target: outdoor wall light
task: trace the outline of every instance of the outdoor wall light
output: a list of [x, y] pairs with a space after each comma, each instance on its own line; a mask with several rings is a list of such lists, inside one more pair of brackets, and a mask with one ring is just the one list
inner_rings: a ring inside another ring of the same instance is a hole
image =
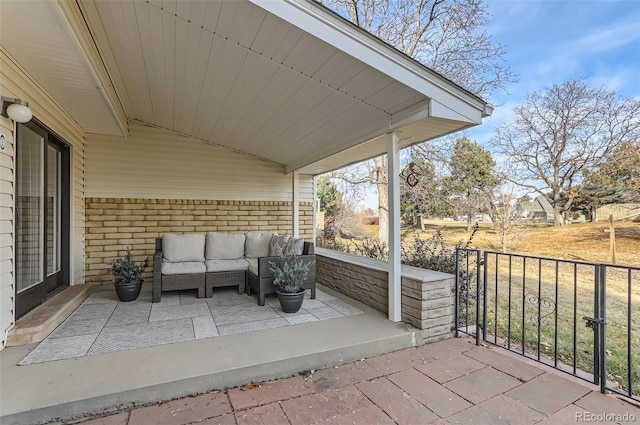
[[23, 123], [27, 122], [31, 120], [33, 115], [32, 112], [28, 106], [28, 102], [24, 100], [5, 97], [3, 96], [1, 97], [2, 105], [1, 115], [5, 117], [10, 118], [18, 123]]

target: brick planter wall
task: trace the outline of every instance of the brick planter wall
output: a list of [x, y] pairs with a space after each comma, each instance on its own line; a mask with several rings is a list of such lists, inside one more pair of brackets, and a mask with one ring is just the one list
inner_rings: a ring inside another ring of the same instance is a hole
[[[402, 320], [421, 330], [417, 333], [417, 343], [421, 344], [433, 342], [452, 337], [455, 325], [455, 280], [453, 275], [406, 266], [402, 266], [402, 294], [401, 298]], [[316, 249], [316, 268], [317, 282], [346, 295], [386, 314], [388, 313], [388, 264], [382, 261], [321, 249]]]
[[[86, 270], [86, 283], [111, 283], [110, 264], [118, 257], [124, 255], [127, 249], [131, 248], [136, 260], [141, 261], [148, 256], [151, 264], [145, 273], [145, 281], [150, 282], [152, 274], [152, 258], [155, 247], [155, 238], [160, 237], [165, 233], [204, 233], [211, 231], [238, 233], [253, 231], [276, 231], [282, 234], [292, 234], [292, 202], [238, 201], [197, 200], [169, 200], [102, 198], [87, 198], [85, 202], [86, 220], [85, 242]], [[312, 238], [313, 215], [311, 203], [300, 203], [300, 236], [308, 241]]]

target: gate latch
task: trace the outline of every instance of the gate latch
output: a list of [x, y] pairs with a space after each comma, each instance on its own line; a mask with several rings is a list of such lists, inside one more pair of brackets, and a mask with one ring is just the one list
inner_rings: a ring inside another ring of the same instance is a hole
[[586, 320], [585, 326], [589, 328], [596, 329], [596, 324], [599, 325], [605, 325], [606, 321], [602, 318], [583, 317], [584, 320]]

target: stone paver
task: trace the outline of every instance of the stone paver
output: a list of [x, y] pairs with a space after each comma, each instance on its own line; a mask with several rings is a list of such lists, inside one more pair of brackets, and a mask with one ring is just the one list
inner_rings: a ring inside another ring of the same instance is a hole
[[572, 404], [560, 410], [537, 424], [538, 425], [574, 425], [580, 422], [578, 419], [591, 412], [581, 408], [573, 404]]
[[424, 364], [424, 358], [423, 354], [420, 350], [411, 348], [409, 349], [402, 350], [383, 356], [367, 359], [364, 360], [375, 369], [381, 372], [381, 376], [401, 371], [414, 366]]
[[636, 422], [640, 422], [640, 408], [611, 396], [600, 394], [595, 386], [572, 380], [543, 366], [535, 366], [484, 347], [477, 347], [465, 339], [441, 342], [417, 349], [411, 348], [295, 377], [255, 384], [251, 387], [230, 389], [138, 408], [85, 422], [90, 425], [193, 425], [310, 425], [315, 424], [348, 425], [396, 425], [409, 424], [423, 425], [486, 424], [557, 425], [587, 422], [596, 415], [632, 415]]
[[443, 385], [472, 403], [477, 404], [497, 395], [519, 386], [521, 382], [510, 376], [490, 367], [486, 367], [451, 381], [447, 382]]
[[88, 425], [127, 425], [130, 413], [131, 412], [123, 412], [109, 416], [95, 419], [83, 422], [83, 424]]
[[550, 373], [546, 373], [506, 393], [510, 397], [526, 404], [538, 411], [548, 415], [552, 414], [587, 394], [590, 390], [582, 385], [570, 381], [559, 376]]
[[340, 388], [285, 401], [281, 403], [283, 409], [291, 424], [294, 425], [307, 425], [322, 421], [357, 411], [364, 408], [372, 406], [372, 402], [354, 386]]
[[229, 398], [234, 409], [238, 410], [252, 407], [261, 406], [271, 403], [314, 393], [312, 386], [301, 376], [291, 378], [277, 381], [265, 382], [254, 386], [250, 389], [246, 390], [235, 388], [228, 391]]
[[347, 413], [324, 421], [319, 423], [325, 425], [395, 425], [396, 423], [390, 418], [377, 406], [369, 406], [354, 412]]
[[232, 409], [226, 394], [222, 393], [212, 393], [175, 400], [159, 404], [140, 408], [132, 411], [128, 423], [130, 425], [182, 425], [231, 413]]
[[441, 417], [447, 417], [452, 415], [471, 406], [472, 405], [457, 394], [442, 386], [415, 369], [411, 369], [391, 375], [388, 377], [392, 382], [432, 411]]
[[380, 378], [371, 381], [367, 381], [356, 385], [358, 389], [364, 393], [372, 402], [378, 406], [392, 419], [399, 425], [424, 424], [428, 424], [440, 418], [416, 400], [407, 396], [404, 391], [385, 378]]
[[314, 389], [319, 392], [342, 387], [366, 380], [376, 378], [382, 376], [380, 369], [373, 368], [367, 361], [357, 361], [357, 362], [341, 365], [337, 367], [321, 370], [314, 373], [312, 379]]
[[224, 414], [226, 415], [219, 416], [212, 418], [207, 419], [203, 421], [198, 421], [193, 424], [200, 425], [236, 425], [237, 423], [233, 414]]
[[475, 347], [465, 352], [464, 355], [478, 361], [491, 366], [495, 369], [499, 370], [509, 375], [524, 381], [528, 381], [546, 372], [542, 368], [530, 365], [519, 359], [514, 358], [501, 353], [500, 350], [506, 353], [505, 349], [492, 348], [494, 349], [488, 349], [484, 347]]
[[417, 369], [437, 382], [442, 383], [455, 379], [486, 367], [484, 363], [479, 362], [461, 354], [451, 354], [450, 356], [418, 366]]
[[427, 344], [419, 348], [422, 352], [426, 354], [427, 358], [434, 359], [438, 359], [449, 358], [451, 355], [460, 354], [476, 346], [470, 338], [450, 338], [433, 344]]
[[279, 403], [274, 403], [268, 405], [256, 407], [238, 412], [235, 415], [237, 425], [281, 425], [290, 424]]
[[595, 414], [611, 413], [621, 415], [634, 415], [638, 424], [640, 424], [640, 404], [633, 405], [623, 400], [604, 395], [595, 391], [593, 391], [575, 402], [576, 405]]
[[515, 400], [501, 394], [486, 401], [474, 406], [448, 418], [447, 421], [452, 424], [465, 424], [472, 423], [476, 424], [507, 425], [527, 425], [534, 424], [544, 418], [544, 415]]

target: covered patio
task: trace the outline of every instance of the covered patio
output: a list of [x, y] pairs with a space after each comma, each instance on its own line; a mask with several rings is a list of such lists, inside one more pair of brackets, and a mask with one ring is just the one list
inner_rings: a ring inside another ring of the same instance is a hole
[[[148, 402], [212, 389], [279, 377], [413, 346], [451, 335], [451, 278], [404, 270], [400, 263], [399, 149], [480, 124], [493, 110], [482, 100], [311, 0], [132, 1], [37, 1], [0, 3], [0, 87], [5, 104], [26, 100], [35, 118], [22, 124], [3, 114], [0, 121], [3, 142], [0, 146], [0, 327], [2, 339], [2, 417], [37, 418], [44, 408], [48, 415], [73, 414], [80, 405], [98, 409], [133, 402]], [[130, 249], [139, 261], [153, 255], [156, 239], [166, 233], [274, 231], [313, 240], [315, 235], [316, 175], [383, 154], [388, 154], [390, 262], [361, 266], [328, 254], [317, 281], [340, 292], [339, 282], [346, 283], [356, 299], [373, 302], [376, 309], [358, 305], [363, 314], [271, 329], [17, 367], [35, 344], [7, 348], [8, 335], [24, 315], [55, 295], [80, 286], [110, 282], [110, 264]], [[365, 284], [357, 287], [337, 275], [348, 268], [350, 278]]]
[[[3, 161], [2, 207], [9, 213], [2, 216], [0, 251], [2, 265], [2, 337], [21, 315], [64, 286], [110, 282], [109, 264], [130, 247], [137, 258], [153, 255], [155, 239], [165, 233], [274, 231], [314, 239], [315, 175], [386, 153], [389, 157], [389, 238], [391, 245], [387, 310], [391, 321], [402, 321], [399, 231], [399, 149], [480, 124], [493, 110], [487, 103], [311, 0], [295, 1], [88, 1], [7, 2], [2, 4], [1, 87], [6, 106], [18, 98], [28, 102], [34, 118], [29, 124], [16, 123], [7, 116], [0, 118], [4, 138]], [[60, 225], [48, 246], [40, 229], [42, 215]], [[54, 163], [54, 153], [60, 157], [59, 173], [36, 168]], [[51, 182], [45, 189], [38, 186], [38, 173], [47, 173]], [[53, 273], [56, 281], [44, 284], [46, 291], [35, 291]], [[31, 204], [34, 193], [49, 200]], [[40, 149], [40, 140], [52, 145], [52, 149]], [[37, 238], [27, 239], [33, 229]]]

